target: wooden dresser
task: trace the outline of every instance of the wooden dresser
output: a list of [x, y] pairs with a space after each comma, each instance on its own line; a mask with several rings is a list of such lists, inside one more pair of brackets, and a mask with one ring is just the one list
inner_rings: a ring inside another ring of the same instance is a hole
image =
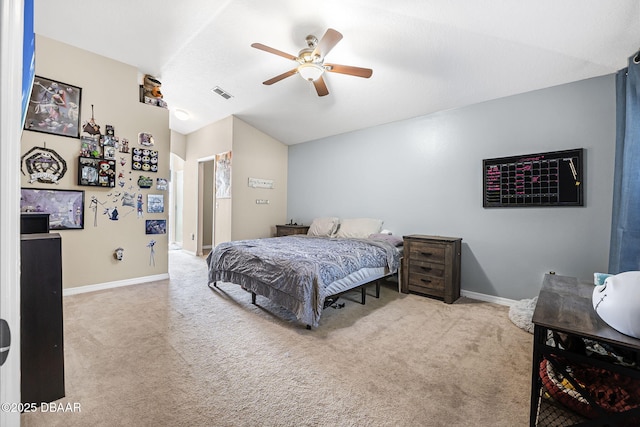
[[410, 292], [443, 299], [445, 303], [452, 303], [460, 297], [461, 242], [461, 238], [421, 235], [403, 236], [404, 242], [404, 252], [402, 264], [402, 292], [406, 293]]
[[309, 230], [309, 226], [299, 225], [276, 225], [276, 237], [299, 234], [307, 234], [308, 230]]

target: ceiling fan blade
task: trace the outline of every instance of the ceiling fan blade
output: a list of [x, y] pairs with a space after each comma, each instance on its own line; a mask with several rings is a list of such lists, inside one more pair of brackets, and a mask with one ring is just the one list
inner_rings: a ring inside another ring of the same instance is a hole
[[260, 43], [253, 43], [251, 46], [257, 49], [261, 50], [278, 55], [291, 60], [297, 60], [297, 57], [287, 53], [270, 47]]
[[344, 74], [365, 78], [368, 78], [372, 76], [373, 71], [372, 69], [350, 66], [335, 64], [331, 64], [325, 63], [324, 66], [326, 71]]
[[288, 71], [263, 82], [264, 85], [271, 85], [297, 73], [297, 68]]
[[321, 75], [319, 78], [313, 81], [313, 83], [317, 92], [318, 96], [325, 96], [329, 94], [329, 92], [325, 82]]
[[343, 35], [335, 29], [329, 28], [320, 40], [314, 50], [312, 56], [318, 56], [324, 58], [343, 37]]

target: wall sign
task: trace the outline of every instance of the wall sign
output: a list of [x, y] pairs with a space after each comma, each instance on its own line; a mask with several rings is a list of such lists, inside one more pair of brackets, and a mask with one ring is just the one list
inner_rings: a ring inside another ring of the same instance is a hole
[[253, 178], [249, 177], [248, 180], [248, 186], [252, 188], [262, 188], [273, 189], [274, 187], [274, 180], [269, 179], [265, 179]]
[[483, 160], [483, 207], [577, 206], [583, 206], [584, 183], [583, 178], [583, 149], [568, 150], [489, 159]]

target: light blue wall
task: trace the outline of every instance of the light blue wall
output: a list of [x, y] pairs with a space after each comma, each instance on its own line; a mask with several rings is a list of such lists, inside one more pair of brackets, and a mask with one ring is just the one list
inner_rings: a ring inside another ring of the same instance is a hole
[[[600, 77], [357, 131], [289, 147], [288, 218], [307, 224], [315, 217], [331, 215], [343, 218], [366, 217], [381, 218], [394, 234], [430, 234], [463, 238], [461, 288], [465, 290], [510, 299], [530, 298], [538, 294], [544, 273], [550, 271], [591, 281], [594, 272], [606, 272], [608, 259], [615, 139], [615, 75]], [[585, 148], [585, 207], [527, 208], [482, 208], [482, 159], [568, 149]]]

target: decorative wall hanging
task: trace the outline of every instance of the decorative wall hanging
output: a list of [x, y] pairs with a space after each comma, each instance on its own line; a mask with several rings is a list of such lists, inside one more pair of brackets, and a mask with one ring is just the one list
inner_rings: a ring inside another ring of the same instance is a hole
[[46, 78], [35, 76], [30, 99], [26, 114], [24, 129], [34, 131], [69, 137], [78, 138], [79, 134], [79, 115], [81, 99], [81, 88]]
[[165, 178], [157, 178], [156, 183], [156, 189], [159, 190], [167, 190], [168, 186], [168, 180]]
[[153, 76], [147, 74], [144, 76], [142, 85], [140, 85], [140, 102], [150, 105], [159, 106], [157, 107], [167, 108], [167, 103], [163, 100], [163, 96], [161, 90], [161, 82]]
[[110, 220], [115, 221], [119, 220], [119, 213], [116, 206], [112, 208], [108, 207], [104, 210], [103, 214], [107, 216]]
[[149, 243], [147, 245], [150, 249], [150, 260], [149, 265], [151, 265], [155, 266], [155, 262], [154, 253], [155, 253], [154, 248], [156, 241], [152, 239], [151, 239]]
[[103, 158], [106, 159], [115, 160], [117, 151], [118, 142], [118, 138], [114, 136], [110, 135], [106, 135], [102, 137], [101, 143], [103, 150]]
[[153, 179], [149, 177], [147, 177], [140, 175], [138, 181], [138, 186], [141, 188], [150, 188], [153, 184]]
[[147, 172], [158, 172], [158, 151], [145, 148], [134, 148], [132, 151], [132, 170], [139, 170]]
[[83, 123], [82, 127], [82, 131], [84, 134], [91, 135], [101, 135], [100, 128], [100, 126], [95, 122], [94, 115], [94, 106], [92, 103], [91, 108], [92, 112], [92, 116], [90, 120], [86, 122]]
[[120, 153], [129, 153], [129, 143], [128, 139], [124, 138], [123, 137], [120, 141], [119, 149]]
[[49, 218], [50, 230], [80, 229], [84, 229], [84, 191], [76, 190], [56, 190], [29, 188], [21, 188], [21, 212], [41, 212], [50, 214]]
[[231, 171], [232, 151], [219, 154], [216, 154], [215, 159], [215, 174], [216, 194], [216, 198], [231, 198]]
[[122, 206], [128, 206], [134, 208], [136, 207], [136, 197], [135, 193], [130, 193], [125, 191], [123, 196], [122, 199]]
[[150, 133], [144, 132], [140, 132], [138, 135], [138, 143], [143, 146], [149, 147], [154, 145], [154, 141], [153, 137]]
[[138, 193], [136, 205], [137, 207], [137, 214], [138, 218], [142, 218], [143, 216], [143, 197], [141, 193], [139, 195]]
[[90, 203], [89, 208], [93, 210], [94, 216], [94, 227], [97, 227], [97, 211], [99, 202], [95, 196], [91, 196], [91, 200]]
[[166, 234], [166, 220], [145, 220], [145, 230], [146, 234]]
[[29, 183], [39, 182], [49, 184], [53, 183], [58, 184], [58, 182], [65, 174], [67, 170], [67, 166], [65, 160], [53, 150], [45, 147], [34, 147], [21, 157], [22, 168], [22, 173], [26, 175], [23, 169], [26, 169], [29, 179]]
[[78, 185], [85, 186], [115, 187], [116, 168], [116, 164], [115, 160], [100, 159], [94, 158], [79, 157], [78, 164]]
[[147, 212], [152, 213], [164, 213], [164, 196], [160, 194], [161, 195], [151, 194], [147, 194]]
[[100, 135], [85, 135], [83, 134], [80, 139], [81, 143], [80, 156], [85, 157], [102, 158], [102, 147], [100, 143]]

